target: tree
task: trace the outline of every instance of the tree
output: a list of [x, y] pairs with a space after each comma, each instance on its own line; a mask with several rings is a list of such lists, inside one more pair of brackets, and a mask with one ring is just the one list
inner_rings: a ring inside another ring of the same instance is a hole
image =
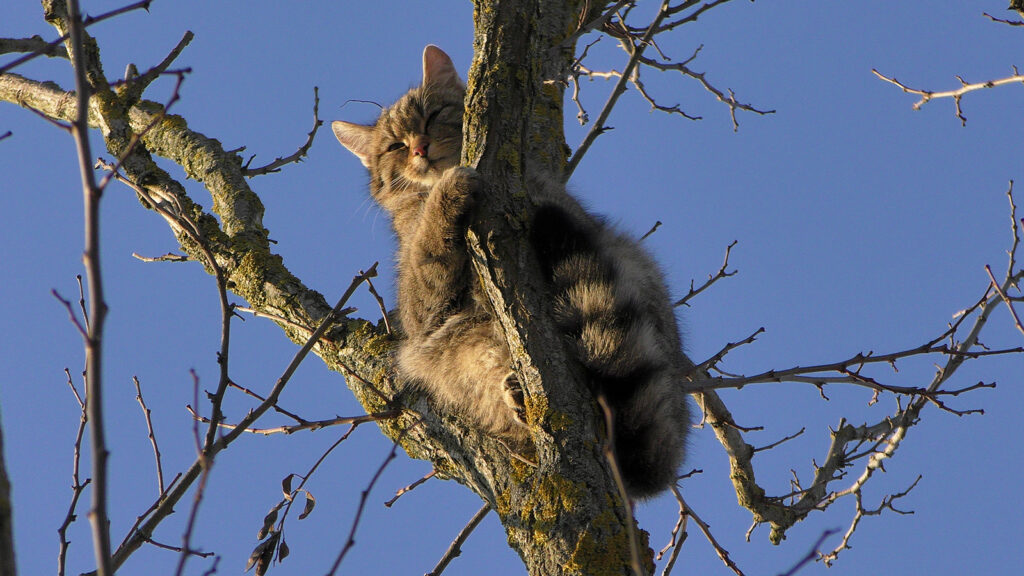
[[[511, 541], [533, 573], [620, 573], [649, 562], [650, 552], [631, 535], [633, 521], [613, 483], [608, 462], [590, 446], [598, 436], [594, 407], [570, 376], [559, 372], [558, 348], [546, 340], [543, 317], [531, 313], [541, 307], [529, 263], [520, 262], [521, 247], [501, 215], [522, 213], [514, 201], [526, 173], [537, 163], [557, 170], [565, 157], [562, 130], [563, 78], [578, 78], [589, 71], [576, 63], [574, 30], [598, 29], [625, 42], [631, 66], [665, 64], [643, 56], [651, 32], [670, 22], [687, 22], [725, 2], [681, 3], [630, 29], [627, 3], [596, 7], [527, 5], [522, 2], [496, 2], [477, 5], [475, 56], [469, 79], [466, 157], [496, 187], [492, 206], [471, 230], [470, 242], [497, 309], [504, 311], [512, 349], [516, 351], [538, 426], [537, 451], [530, 463], [510, 458], [505, 447], [434, 411], [421, 399], [403, 399], [387, 377], [386, 353], [391, 339], [384, 324], [334, 318], [314, 348], [331, 368], [346, 374], [350, 387], [382, 430], [414, 457], [429, 459], [437, 472], [470, 486], [499, 515]], [[935, 339], [891, 356], [860, 357], [746, 378], [698, 378], [707, 420], [729, 451], [737, 494], [756, 520], [773, 524], [773, 540], [780, 540], [786, 529], [831, 498], [829, 483], [846, 468], [863, 465], [845, 456], [857, 442], [879, 443], [859, 455], [872, 463], [857, 469], [869, 478], [877, 463], [892, 454], [928, 402], [942, 406], [946, 397], [978, 386], [940, 387], [964, 359], [994, 355], [1004, 350], [978, 351], [973, 336], [959, 337], [956, 352], [945, 347], [945, 333]], [[221, 407], [230, 386], [228, 335], [234, 311], [225, 292], [228, 287], [259, 314], [270, 315], [295, 342], [315, 346], [309, 335], [331, 315], [328, 303], [298, 280], [274, 254], [262, 218], [262, 203], [244, 178], [277, 168], [276, 162], [257, 170], [165, 109], [173, 105], [179, 89], [163, 104], [140, 100], [147, 85], [169, 69], [191, 38], [187, 35], [158, 68], [128, 75], [128, 82], [111, 90], [87, 38], [81, 70], [86, 70], [107, 149], [116, 157], [107, 166], [167, 221], [189, 259], [199, 261], [217, 278], [224, 330], [220, 378], [207, 413], [215, 424], [223, 419]], [[835, 447], [817, 471], [821, 480], [797, 489], [796, 504], [766, 498], [753, 478], [752, 451], [713, 389], [786, 378], [820, 386], [838, 381], [905, 395], [909, 402], [871, 427], [842, 426], [836, 433]], [[170, 488], [166, 502], [151, 513], [113, 558], [115, 567], [144, 542], [177, 501], [190, 492], [201, 495], [211, 461], [242, 430], [272, 408], [288, 379], [283, 376], [256, 409], [221, 436], [212, 424], [203, 435], [204, 452]], [[945, 367], [933, 390], [923, 386], [900, 389], [861, 369], [919, 353], [936, 353]], [[3, 98], [28, 105], [57, 120], [72, 121], [74, 109], [62, 109], [68, 94], [54, 86], [5, 74]], [[149, 157], [150, 153], [172, 160], [205, 185], [214, 198], [215, 217], [194, 203], [184, 187]], [[982, 327], [1001, 296], [987, 293], [985, 313], [963, 315], [955, 327]], [[46, 3], [48, 17], [62, 34], [72, 27], [61, 2]], [[701, 365], [710, 370], [735, 346], [728, 345]], [[281, 541], [277, 530], [260, 550], [272, 554]], [[707, 83], [731, 108], [749, 108]], [[1006, 278], [996, 282], [1006, 291], [1020, 272], [1012, 266]], [[594, 121], [593, 138], [604, 130], [605, 114]], [[857, 519], [872, 509], [859, 506], [860, 490], [849, 492], [858, 499]], [[630, 548], [638, 550], [639, 561], [631, 560]], [[671, 64], [686, 73], [686, 61]], [[620, 78], [635, 79], [628, 67]], [[308, 493], [288, 489], [292, 498]], [[188, 552], [191, 545], [187, 534], [182, 547]], [[559, 426], [566, 419], [579, 425]]]

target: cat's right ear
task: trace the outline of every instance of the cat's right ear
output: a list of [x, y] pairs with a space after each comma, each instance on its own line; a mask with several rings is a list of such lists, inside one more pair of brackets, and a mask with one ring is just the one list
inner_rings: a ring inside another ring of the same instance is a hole
[[370, 165], [369, 160], [372, 154], [372, 139], [374, 128], [369, 126], [365, 126], [342, 121], [334, 121], [332, 124], [332, 130], [341, 144], [358, 157], [365, 167], [369, 168]]
[[445, 84], [461, 86], [463, 85], [451, 59], [444, 51], [434, 45], [427, 45], [424, 50], [423, 55], [423, 84], [433, 83], [438, 84]]

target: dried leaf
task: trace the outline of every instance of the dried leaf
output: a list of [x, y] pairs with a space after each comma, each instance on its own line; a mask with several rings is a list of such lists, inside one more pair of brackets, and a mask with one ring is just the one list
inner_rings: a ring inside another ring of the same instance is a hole
[[274, 553], [280, 534], [274, 531], [270, 537], [259, 544], [252, 552], [248, 560], [245, 570], [247, 572], [254, 567], [256, 568], [255, 572], [256, 576], [264, 576], [268, 569], [273, 558]]
[[285, 477], [282, 481], [282, 491], [286, 499], [291, 500], [292, 496], [291, 497], [292, 490], [291, 486], [292, 478], [296, 475], [293, 473]]
[[308, 516], [311, 513], [315, 506], [315, 499], [312, 494], [304, 490], [305, 496], [305, 505], [303, 511], [298, 518], [301, 520]]
[[280, 562], [284, 559], [289, 555], [290, 551], [284, 539], [282, 537], [278, 552], [277, 561]]
[[277, 503], [264, 518], [263, 525], [259, 531], [257, 537], [260, 540], [266, 537], [272, 528], [277, 519], [278, 513], [281, 503]]

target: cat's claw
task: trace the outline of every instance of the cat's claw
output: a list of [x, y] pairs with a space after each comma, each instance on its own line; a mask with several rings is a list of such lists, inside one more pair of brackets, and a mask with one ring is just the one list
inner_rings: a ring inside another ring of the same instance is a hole
[[505, 402], [512, 410], [517, 420], [526, 425], [526, 418], [524, 396], [523, 390], [516, 374], [512, 373], [505, 378], [504, 384]]

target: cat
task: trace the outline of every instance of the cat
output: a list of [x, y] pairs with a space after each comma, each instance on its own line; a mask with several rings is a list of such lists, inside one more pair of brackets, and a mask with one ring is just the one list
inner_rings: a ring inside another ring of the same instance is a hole
[[[331, 124], [337, 138], [369, 171], [371, 197], [390, 214], [398, 241], [397, 264], [398, 316], [404, 335], [397, 348], [398, 375], [422, 388], [445, 410], [468, 417], [477, 427], [502, 438], [523, 442], [529, 435], [523, 419], [523, 397], [504, 337], [469, 264], [464, 238], [467, 215], [483, 182], [472, 168], [459, 167], [465, 88], [449, 56], [432, 44], [423, 51], [423, 82], [382, 112], [373, 126], [338, 121]], [[550, 292], [554, 322], [563, 335], [569, 357], [580, 363], [592, 392], [605, 398], [613, 416], [614, 450], [629, 497], [648, 499], [675, 483], [690, 425], [686, 381], [694, 366], [681, 350], [681, 340], [667, 289], [659, 268], [637, 242], [584, 210], [556, 179], [545, 177], [527, 191], [537, 208], [530, 227], [530, 239]]]

